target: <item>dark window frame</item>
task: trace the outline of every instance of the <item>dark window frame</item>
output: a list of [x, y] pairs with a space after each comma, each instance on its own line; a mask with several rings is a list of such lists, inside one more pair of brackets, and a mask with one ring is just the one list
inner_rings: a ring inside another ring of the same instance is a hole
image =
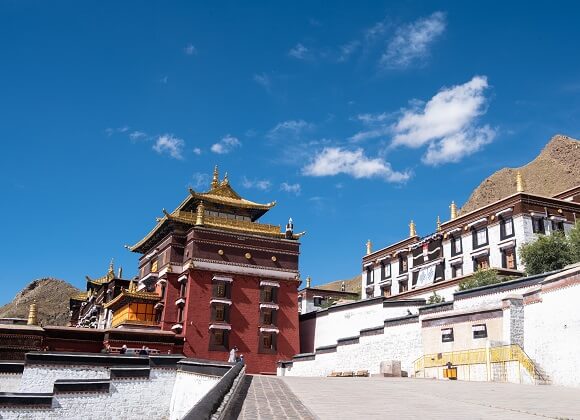
[[399, 273], [407, 273], [408, 271], [408, 256], [406, 255], [402, 256], [399, 256]]
[[[399, 281], [399, 293], [401, 293], [405, 292], [409, 290], [409, 282], [408, 277], [407, 279]], [[404, 290], [401, 289], [403, 289], [402, 285], [406, 286], [404, 288]]]
[[373, 284], [374, 282], [374, 270], [371, 268], [373, 267], [367, 267], [366, 270], [366, 284], [369, 285]]
[[[441, 338], [442, 342], [454, 342], [454, 332], [453, 328], [444, 328], [442, 329], [441, 330]], [[448, 332], [445, 334], [442, 332], [445, 330], [450, 330], [450, 332]]]
[[[502, 267], [506, 269], [512, 269], [516, 270], [517, 268], [516, 250], [515, 247], [509, 247], [511, 248], [506, 248], [501, 250], [502, 260]], [[506, 252], [507, 252], [510, 251], [513, 253], [514, 265], [514, 267], [508, 267], [507, 261], [507, 257]]]
[[[209, 351], [216, 351], [229, 352], [228, 344], [230, 331], [223, 329], [211, 329], [209, 336]], [[216, 342], [216, 332], [222, 333], [222, 343]]]
[[564, 221], [551, 220], [551, 224], [552, 232], [560, 232], [564, 233], [565, 232], [565, 228]]
[[545, 229], [544, 218], [542, 217], [532, 217], [532, 229], [533, 233], [540, 234], [545, 234]]
[[[463, 275], [463, 263], [459, 264], [455, 264], [451, 266], [452, 270], [452, 278], [462, 277]], [[461, 275], [459, 276], [457, 275], [457, 271], [459, 267], [461, 270]]]
[[[489, 254], [484, 254], [486, 255], [476, 256], [478, 257], [473, 257], [473, 271], [475, 272], [482, 269], [485, 270], [491, 268], [490, 263], [490, 258]], [[485, 268], [480, 268], [479, 265], [479, 261], [484, 259], [488, 260], [487, 261], [487, 267]]]
[[[488, 337], [486, 324], [485, 323], [483, 324], [476, 324], [472, 325], [472, 329], [473, 339], [479, 339], [486, 338]], [[485, 328], [482, 330], [475, 330], [474, 327], [480, 327], [482, 326]]]
[[[502, 240], [516, 236], [515, 235], [515, 230], [514, 226], [513, 217], [509, 216], [511, 217], [503, 218], [505, 217], [500, 217], [500, 240]], [[506, 225], [507, 221], [511, 223], [512, 230], [512, 234], [506, 234]]]
[[[259, 340], [258, 347], [258, 353], [267, 354], [277, 354], [277, 333], [271, 332], [260, 332], [258, 339]], [[264, 340], [266, 336], [269, 336], [270, 343], [270, 347], [265, 347], [265, 340]]]
[[[489, 245], [489, 233], [488, 228], [489, 227], [486, 226], [479, 228], [476, 227], [472, 228], [472, 237], [473, 249], [478, 249]], [[477, 240], [477, 233], [481, 231], [485, 230], [486, 239], [484, 243], [479, 244]]]
[[[455, 235], [451, 236], [451, 257], [459, 255], [461, 255], [463, 252], [462, 237], [459, 233], [459, 235]], [[455, 246], [457, 241], [459, 241], [460, 247], [460, 251], [456, 252], [456, 246]]]
[[[392, 273], [391, 266], [390, 262], [381, 261], [381, 280], [384, 280], [390, 278]], [[386, 269], [388, 266], [388, 276], [386, 273]]]

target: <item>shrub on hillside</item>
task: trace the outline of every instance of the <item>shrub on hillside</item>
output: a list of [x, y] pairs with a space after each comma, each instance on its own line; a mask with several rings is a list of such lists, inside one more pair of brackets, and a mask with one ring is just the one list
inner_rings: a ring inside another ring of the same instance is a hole
[[[526, 273], [529, 275], [539, 274], [560, 269], [574, 261], [572, 247], [568, 238], [562, 232], [553, 232], [550, 236], [539, 235], [537, 240], [531, 243], [525, 244], [520, 247], [520, 255], [526, 267]], [[576, 228], [574, 235], [578, 235]]]
[[497, 270], [491, 269], [477, 270], [472, 276], [466, 279], [459, 283], [459, 291], [466, 290], [478, 287], [485, 286], [502, 282], [508, 280], [508, 278], [503, 279], [498, 276]]

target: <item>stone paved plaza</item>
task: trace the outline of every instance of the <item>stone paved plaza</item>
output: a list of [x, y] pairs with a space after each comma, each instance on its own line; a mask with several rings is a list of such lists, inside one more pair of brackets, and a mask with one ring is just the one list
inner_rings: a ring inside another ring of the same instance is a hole
[[240, 419], [433, 419], [533, 419], [537, 418], [580, 419], [580, 389], [549, 386], [518, 385], [503, 383], [439, 381], [424, 379], [389, 378], [316, 378], [255, 376], [249, 378], [246, 399], [240, 405]]

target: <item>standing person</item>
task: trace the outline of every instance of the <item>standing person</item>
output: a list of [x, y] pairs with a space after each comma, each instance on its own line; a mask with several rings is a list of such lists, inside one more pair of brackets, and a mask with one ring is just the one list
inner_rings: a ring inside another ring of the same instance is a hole
[[119, 354], [126, 354], [127, 350], [127, 345], [124, 344], [121, 348], [119, 352]]
[[240, 362], [243, 366], [244, 364], [244, 356], [242, 353], [239, 358], [239, 364]]
[[238, 349], [235, 345], [231, 350], [229, 354], [228, 362], [233, 363], [237, 362], [236, 361], [236, 354], [238, 350]]
[[144, 344], [139, 352], [139, 355], [142, 356], [147, 356], [148, 354], [148, 353], [147, 349], [145, 345]]

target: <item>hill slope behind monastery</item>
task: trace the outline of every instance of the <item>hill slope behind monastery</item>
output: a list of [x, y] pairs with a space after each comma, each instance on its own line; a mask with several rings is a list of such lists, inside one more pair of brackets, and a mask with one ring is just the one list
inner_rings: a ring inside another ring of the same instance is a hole
[[71, 296], [80, 292], [77, 288], [64, 281], [50, 278], [41, 278], [43, 279], [34, 280], [15, 296], [12, 302], [0, 307], [0, 318], [28, 318], [29, 306], [36, 300], [38, 312], [38, 320], [41, 325], [55, 325], [60, 326], [67, 325], [69, 320], [69, 300]]
[[516, 172], [520, 170], [524, 183], [524, 191], [545, 196], [551, 196], [580, 184], [580, 141], [561, 135], [556, 135], [548, 143], [537, 157], [529, 163], [519, 168], [503, 168], [484, 180], [474, 191], [461, 209], [461, 213], [466, 213], [510, 195], [516, 193]]

